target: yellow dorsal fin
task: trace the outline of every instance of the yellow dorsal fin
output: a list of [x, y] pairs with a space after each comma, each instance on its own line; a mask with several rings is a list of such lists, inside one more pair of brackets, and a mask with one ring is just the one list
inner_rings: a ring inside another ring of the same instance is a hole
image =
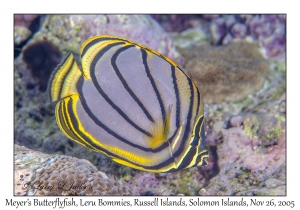
[[82, 74], [75, 60], [73, 55], [71, 53], [61, 62], [63, 63], [59, 64], [52, 74], [49, 81], [48, 88], [49, 93], [51, 102], [55, 102], [61, 99], [74, 94], [78, 94], [76, 87], [76, 85], [78, 81]]
[[91, 71], [91, 65], [95, 59], [96, 55], [98, 54], [109, 45], [118, 44], [122, 44], [126, 41], [119, 38], [110, 36], [93, 36], [84, 42], [80, 51], [82, 64], [82, 68], [83, 74], [86, 79], [91, 80], [90, 69]]
[[171, 110], [172, 106], [169, 106], [168, 110], [165, 116], [155, 121], [153, 125], [150, 129], [150, 131], [151, 137], [148, 137], [146, 140], [147, 145], [152, 149], [154, 149], [160, 146], [165, 142], [167, 142], [168, 135], [170, 128]]

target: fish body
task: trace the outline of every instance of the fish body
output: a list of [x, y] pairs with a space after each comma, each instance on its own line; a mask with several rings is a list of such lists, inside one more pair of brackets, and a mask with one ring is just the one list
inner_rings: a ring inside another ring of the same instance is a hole
[[56, 69], [51, 76], [48, 89], [51, 101], [57, 103], [55, 113], [57, 122], [61, 130], [67, 137], [84, 146], [105, 154], [110, 157], [116, 162], [140, 170], [152, 172], [170, 172], [182, 169], [205, 164], [205, 158], [209, 157], [204, 145], [204, 126], [203, 103], [199, 90], [182, 69], [172, 60], [149, 48], [125, 39], [111, 36], [94, 36], [86, 41], [81, 48], [81, 56], [82, 70], [78, 66], [73, 55], [69, 54]]

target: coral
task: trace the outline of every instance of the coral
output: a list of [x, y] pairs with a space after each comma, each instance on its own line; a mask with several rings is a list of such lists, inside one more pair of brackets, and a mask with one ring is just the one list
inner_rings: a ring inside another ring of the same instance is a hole
[[45, 91], [47, 89], [48, 81], [49, 78], [52, 72], [55, 68], [60, 62], [62, 58], [61, 59], [61, 54], [58, 48], [50, 42], [45, 40], [46, 41], [42, 41], [36, 42], [26, 46], [26, 47], [23, 51], [23, 59], [27, 65], [27, 66], [31, 71], [32, 75], [39, 80], [39, 87], [41, 91]]
[[164, 29], [168, 32], [181, 32], [191, 27], [191, 19], [195, 18], [196, 16], [197, 15], [187, 14], [173, 14], [167, 15], [169, 14], [164, 15], [158, 14], [154, 14], [156, 15], [151, 15], [154, 19], [158, 21]]
[[93, 164], [102, 171], [109, 174], [114, 174], [118, 176], [123, 173], [123, 171], [129, 168], [124, 167], [108, 158], [104, 155], [93, 151], [73, 142], [65, 137], [58, 127], [54, 117], [55, 104], [50, 103], [47, 93], [39, 90], [38, 78], [33, 77], [30, 70], [27, 67], [21, 56], [15, 59], [14, 78], [14, 143], [25, 146], [31, 149], [39, 150], [51, 154], [62, 154], [75, 157], [88, 159]]
[[25, 15], [18, 14], [14, 15], [14, 58], [17, 58], [20, 54], [22, 50], [22, 49], [26, 44], [39, 29], [40, 27], [41, 18], [42, 20], [43, 15], [31, 15], [27, 14]]
[[14, 147], [14, 194], [17, 195], [25, 195], [27, 191], [28, 182], [31, 180], [33, 173], [34, 168], [39, 166], [51, 156], [35, 151], [34, 151], [22, 146], [16, 145]]
[[89, 161], [72, 157], [59, 155], [50, 156], [43, 153], [34, 151], [18, 145], [15, 145], [15, 195], [95, 195], [131, 195], [131, 191], [120, 183], [111, 180], [102, 172], [98, 171], [96, 167], [92, 165]]
[[233, 116], [230, 120], [230, 125], [233, 127], [240, 127], [242, 125], [243, 121], [243, 117], [241, 116]]
[[214, 44], [220, 45], [221, 44], [227, 44], [231, 42], [236, 39], [249, 39], [256, 40], [262, 45], [266, 52], [266, 54], [269, 58], [273, 58], [281, 60], [285, 59], [286, 45], [286, 19], [285, 15], [272, 15], [267, 14], [263, 15], [224, 15], [212, 17], [208, 17], [211, 19], [210, 28], [213, 39]]
[[14, 87], [14, 127], [15, 125], [14, 134], [14, 139], [15, 143], [26, 146], [32, 149], [40, 149], [43, 144], [43, 140], [54, 132], [59, 130], [55, 121], [54, 112], [54, 104], [47, 103], [48, 99], [46, 92], [41, 93], [39, 89], [39, 84], [37, 78], [33, 78], [30, 70], [26, 68], [26, 65], [22, 59], [19, 56], [15, 61], [15, 68], [14, 74], [15, 78]]
[[121, 184], [110, 180], [108, 178], [104, 173], [98, 171], [96, 167], [92, 165], [88, 161], [66, 156], [53, 156], [45, 162], [38, 168], [34, 170], [32, 181], [28, 184], [28, 195], [98, 195], [129, 195], [131, 194], [129, 190]]
[[286, 194], [286, 187], [285, 185], [281, 185], [277, 187], [270, 187], [272, 188], [267, 187], [261, 188], [256, 188], [249, 190], [242, 191], [238, 193], [236, 193], [236, 196], [266, 196], [270, 195], [277, 196], [285, 196]]
[[[211, 157], [208, 161], [208, 165], [201, 168], [204, 174], [212, 173], [214, 176], [210, 176], [207, 187], [204, 184], [199, 193], [201, 195], [285, 195], [285, 187], [286, 148], [285, 107], [285, 98], [281, 97], [275, 101], [252, 101], [252, 103], [259, 103], [260, 105], [245, 113], [244, 102], [233, 104], [224, 104], [220, 106], [206, 104], [206, 124], [205, 128], [206, 134], [206, 142], [209, 148], [216, 148], [216, 156], [211, 152]], [[215, 169], [217, 169], [217, 173], [209, 172]], [[242, 108], [237, 108], [242, 104]], [[252, 107], [248, 103], [247, 107]], [[268, 92], [268, 89], [263, 90]]]
[[201, 172], [198, 167], [195, 167], [184, 170], [180, 171], [176, 173], [167, 173], [166, 176], [166, 181], [167, 179], [170, 184], [168, 185], [173, 186], [173, 187], [172, 191], [178, 195], [185, 195], [189, 196], [196, 195], [201, 187], [205, 184], [205, 178]]
[[247, 114], [244, 118], [243, 123], [244, 129], [244, 133], [251, 138], [253, 138], [256, 136], [260, 136], [260, 144], [265, 145], [263, 146], [268, 146], [276, 144], [279, 138], [285, 131], [285, 117], [278, 115], [280, 114], [266, 113], [262, 113], [258, 115], [253, 115]]
[[172, 45], [172, 41], [168, 35], [159, 24], [148, 15], [47, 15], [40, 31], [35, 34], [33, 42], [41, 40], [47, 39], [56, 45], [59, 46], [61, 51], [72, 52], [78, 54], [83, 42], [89, 38], [96, 35], [111, 35], [126, 38], [151, 48], [173, 59], [178, 57], [178, 53]]
[[29, 28], [29, 27], [33, 20], [34, 20], [41, 15], [33, 14], [15, 14], [14, 17], [14, 25], [23, 26], [27, 28]]
[[186, 169], [181, 171], [170, 173], [161, 173], [157, 174], [144, 172], [138, 172], [132, 177], [127, 175], [123, 177], [123, 181], [127, 182], [127, 186], [132, 190], [133, 195], [165, 195], [163, 196], [170, 195], [196, 195], [203, 184], [204, 184], [205, 180], [203, 176], [196, 166], [192, 168]]
[[195, 48], [182, 50], [184, 56], [186, 61], [186, 68], [191, 77], [195, 82], [204, 98], [205, 102], [210, 103], [214, 102], [217, 103], [237, 101], [242, 99], [249, 94], [261, 89], [264, 82], [266, 74], [269, 68], [268, 63], [259, 52], [256, 45], [254, 43], [242, 42], [234, 42], [228, 45], [216, 47], [205, 45]]
[[[242, 128], [231, 128], [223, 131], [224, 138], [222, 143], [217, 146], [217, 150], [219, 171], [218, 175], [214, 177], [209, 181], [209, 185], [199, 191], [200, 195], [234, 195], [250, 189], [260, 188], [264, 185], [267, 178], [270, 177], [279, 172], [281, 167], [285, 167], [285, 134], [282, 135], [279, 140], [278, 145], [269, 146], [267, 150], [264, 150], [263, 147], [258, 146], [255, 139], [251, 139], [244, 135]], [[265, 192], [266, 195], [273, 195], [271, 191], [269, 192]], [[280, 177], [281, 181], [285, 181], [285, 177]]]
[[31, 33], [31, 31], [27, 28], [23, 26], [21, 26], [15, 25], [14, 28], [14, 45], [19, 45], [30, 37]]
[[137, 173], [133, 178], [133, 180], [127, 180], [128, 184], [127, 185], [129, 186], [133, 193], [133, 195], [158, 195], [164, 191], [166, 187], [164, 186], [164, 182], [156, 177], [154, 173], [140, 172], [141, 173]]
[[[271, 69], [269, 77], [263, 88], [255, 94], [249, 95], [242, 101], [235, 103], [209, 104], [205, 104], [205, 120], [206, 144], [210, 151], [210, 159], [208, 159], [208, 165], [200, 168], [204, 175], [211, 174], [208, 178], [207, 185], [204, 185], [199, 191], [199, 195], [286, 195], [286, 173], [285, 169], [286, 165], [286, 134], [286, 118], [285, 79], [285, 67], [276, 62], [271, 62]], [[278, 92], [279, 87], [283, 89]], [[212, 149], [216, 149], [214, 154]]]
[[[14, 61], [15, 68], [14, 69], [14, 100], [15, 122], [14, 139], [15, 143], [26, 146], [32, 149], [37, 149], [49, 153], [63, 154], [87, 159], [103, 171], [118, 176], [128, 169], [110, 160], [100, 153], [94, 152], [70, 141], [63, 136], [56, 123], [54, 114], [55, 108], [54, 104], [51, 104], [46, 93], [40, 90], [41, 84], [46, 84], [46, 74], [42, 82], [40, 76], [34, 76], [31, 70], [22, 58], [25, 49], [40, 42], [44, 43], [47, 41], [58, 47], [63, 57], [70, 52], [74, 52], [78, 56], [82, 43], [91, 36], [103, 34], [121, 36], [150, 47], [172, 58], [176, 58], [178, 54], [174, 47], [170, 38], [160, 25], [148, 15], [45, 15], [40, 17], [41, 27], [33, 36], [24, 47], [21, 56], [16, 57]], [[54, 61], [58, 58], [56, 53], [50, 53], [50, 62]], [[42, 66], [41, 70], [50, 70], [52, 65], [48, 66]]]
[[199, 27], [200, 28], [191, 28], [184, 31], [180, 33], [171, 33], [170, 35], [172, 39], [173, 41], [174, 39], [174, 46], [177, 48], [190, 48], [199, 46], [203, 44], [209, 44], [210, 42], [210, 36], [208, 36], [206, 32]]
[[[21, 55], [14, 59], [14, 142], [36, 150], [57, 155], [46, 154], [15, 145], [15, 195], [26, 195], [29, 181], [31, 193], [37, 194], [42, 192], [33, 189], [38, 187], [32, 182], [41, 167], [46, 168], [54, 165], [64, 158], [70, 160], [70, 164], [78, 163], [83, 170], [97, 171], [91, 174], [105, 173], [110, 180], [117, 180], [132, 191], [132, 195], [268, 195], [286, 195], [285, 135], [286, 129], [285, 125], [286, 103], [285, 99], [286, 83], [286, 64], [279, 61], [270, 60], [270, 70], [262, 88], [258, 91], [248, 95], [241, 101], [230, 103], [211, 104], [204, 100], [206, 145], [210, 153], [207, 166], [191, 168], [172, 173], [166, 173], [156, 174], [143, 172], [120, 165], [112, 161], [102, 154], [81, 146], [64, 137], [55, 122], [54, 105], [48, 101], [47, 94], [39, 89], [39, 78], [33, 76], [31, 71], [23, 60]], [[186, 20], [191, 24], [191, 28], [179, 33], [168, 34], [154, 21], [148, 16], [140, 15], [94, 15], [47, 15], [41, 17], [41, 29], [30, 39], [27, 46], [43, 40], [49, 41], [58, 47], [63, 56], [70, 51], [75, 52], [77, 56], [82, 42], [87, 38], [101, 31], [120, 36], [124, 36], [153, 48], [160, 49], [162, 53], [176, 57], [177, 53], [173, 46], [187, 50], [189, 55], [185, 60], [196, 59], [199, 53], [196, 49], [204, 43], [210, 43], [213, 37], [208, 33], [210, 20], [213, 24], [218, 17], [222, 19], [226, 15], [203, 15], [196, 19]], [[234, 29], [243, 36], [242, 29], [236, 30], [243, 25], [247, 25], [240, 21]], [[79, 191], [60, 191], [61, 194], [75, 194]], [[232, 58], [239, 57], [236, 52], [231, 52]], [[86, 159], [91, 162], [82, 161], [71, 157]], [[232, 35], [225, 39], [236, 41]], [[230, 21], [237, 22], [236, 16]], [[263, 77], [260, 71], [257, 78]], [[68, 155], [72, 157], [61, 156], [56, 154]], [[245, 39], [249, 38], [248, 30]], [[146, 26], [141, 26], [144, 20]], [[99, 179], [94, 174], [92, 178]], [[44, 189], [44, 193], [51, 193]], [[153, 21], [153, 29], [150, 27]], [[226, 54], [224, 58], [230, 57]]]

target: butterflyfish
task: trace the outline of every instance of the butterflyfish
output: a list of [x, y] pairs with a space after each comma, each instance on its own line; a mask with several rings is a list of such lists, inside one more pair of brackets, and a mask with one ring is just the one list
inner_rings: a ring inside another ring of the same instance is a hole
[[164, 172], [171, 172], [191, 167], [205, 165], [208, 152], [205, 146], [203, 102], [199, 90], [185, 72], [171, 59], [149, 48], [126, 39], [110, 36], [94, 36], [84, 42], [80, 51], [82, 68], [79, 67], [71, 53], [55, 69], [49, 81], [48, 89], [51, 101], [56, 103], [55, 113], [58, 126], [67, 137], [84, 146], [106, 155], [116, 162], [140, 170], [157, 173]]

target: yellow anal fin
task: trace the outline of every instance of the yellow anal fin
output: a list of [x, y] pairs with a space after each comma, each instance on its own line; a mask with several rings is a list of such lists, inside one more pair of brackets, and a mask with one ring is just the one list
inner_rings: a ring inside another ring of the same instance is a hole
[[56, 112], [55, 110], [56, 116], [56, 120], [58, 125], [61, 130], [68, 138], [85, 147], [95, 150], [99, 153], [99, 150], [96, 150], [86, 139], [84, 135], [82, 135], [82, 131], [77, 127], [75, 126], [74, 122], [76, 110], [76, 105], [79, 99], [79, 95], [73, 95], [69, 97], [66, 97], [58, 102], [56, 105]]
[[155, 121], [150, 130], [151, 137], [148, 137], [146, 140], [147, 145], [152, 149], [158, 148], [160, 146], [165, 142], [167, 142], [167, 140], [170, 128], [171, 110], [172, 106], [169, 106], [167, 113], [161, 118]]
[[76, 85], [79, 79], [82, 75], [82, 74], [75, 60], [73, 55], [71, 53], [61, 62], [63, 63], [59, 64], [52, 74], [50, 80], [49, 79], [48, 89], [50, 97], [51, 102], [55, 102], [61, 99], [74, 94], [78, 94], [76, 87]]

